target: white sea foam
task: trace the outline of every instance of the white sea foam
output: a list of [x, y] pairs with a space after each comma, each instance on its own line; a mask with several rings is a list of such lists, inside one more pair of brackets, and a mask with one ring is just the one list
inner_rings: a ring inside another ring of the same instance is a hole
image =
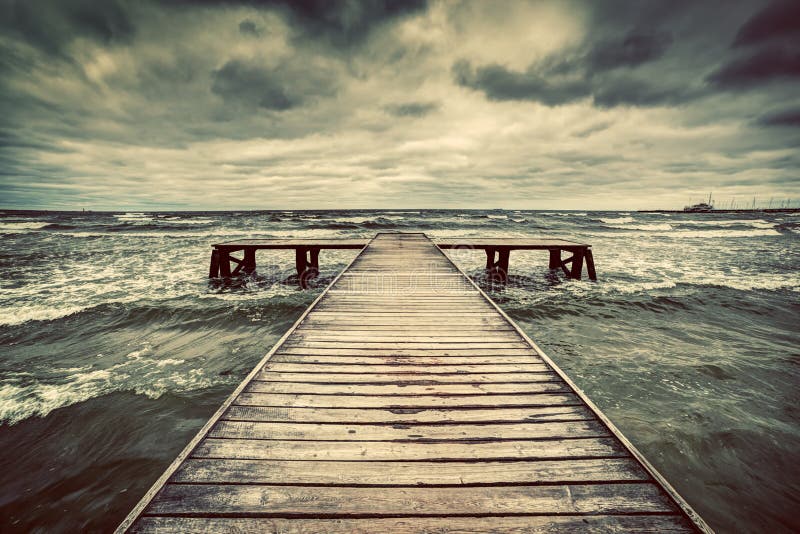
[[57, 306], [28, 306], [12, 305], [0, 307], [0, 325], [16, 325], [31, 321], [49, 321], [65, 317], [80, 312], [86, 308], [82, 306], [59, 305]]
[[727, 230], [723, 229], [715, 230], [689, 230], [675, 231], [668, 233], [658, 233], [650, 235], [673, 237], [681, 239], [690, 238], [738, 238], [757, 237], [780, 236], [780, 232], [773, 228], [771, 229], [735, 230]]
[[650, 224], [626, 224], [622, 225], [614, 224], [609, 225], [609, 227], [617, 229], [631, 230], [650, 231], [669, 231], [673, 229], [672, 225], [665, 223], [652, 223]]
[[213, 219], [205, 218], [195, 218], [185, 219], [174, 217], [167, 218], [160, 218], [155, 220], [158, 222], [168, 222], [168, 224], [185, 224], [189, 225], [194, 224], [209, 224], [215, 222]]
[[143, 213], [137, 212], [129, 212], [122, 214], [114, 214], [114, 217], [120, 220], [140, 220], [144, 219], [148, 220], [152, 219], [152, 216]]
[[27, 230], [33, 230], [40, 229], [48, 225], [48, 222], [4, 222], [0, 224], [0, 232], [7, 233], [17, 233], [24, 232]]
[[706, 226], [750, 226], [754, 228], [759, 228], [763, 229], [774, 228], [775, 223], [762, 220], [750, 220], [746, 219], [738, 220], [728, 220], [720, 219], [718, 220], [697, 220], [681, 221], [681, 224], [687, 225]]
[[633, 218], [629, 216], [624, 217], [610, 218], [602, 218], [600, 219], [603, 223], [608, 224], [618, 224], [616, 225], [630, 223], [634, 222]]
[[[41, 377], [31, 382], [30, 375], [24, 377], [8, 375], [0, 387], [0, 423], [14, 424], [33, 416], [44, 417], [54, 410], [114, 392], [130, 391], [156, 399], [167, 392], [189, 391], [209, 387], [224, 379], [198, 368], [186, 369], [175, 368], [184, 364], [186, 360], [167, 358], [128, 358], [122, 362], [107, 368], [80, 367], [76, 368], [55, 369], [50, 378]], [[144, 347], [141, 352], [148, 352], [150, 347]], [[98, 355], [98, 359], [104, 359], [103, 355]]]

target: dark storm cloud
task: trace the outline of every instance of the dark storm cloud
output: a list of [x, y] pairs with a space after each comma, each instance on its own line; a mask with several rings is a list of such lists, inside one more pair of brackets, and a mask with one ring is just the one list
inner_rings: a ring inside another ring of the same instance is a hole
[[800, 128], [800, 108], [785, 110], [779, 112], [766, 115], [757, 120], [759, 124], [767, 126], [784, 126]]
[[784, 83], [795, 83], [800, 81], [800, 2], [793, 0], [779, 0], [756, 12], [739, 28], [731, 47], [734, 54], [727, 62], [708, 76], [708, 81], [718, 89], [731, 90], [740, 90], [751, 89], [765, 84]]
[[261, 35], [261, 31], [256, 24], [256, 23], [251, 20], [247, 19], [240, 22], [239, 26], [239, 30], [241, 34], [245, 35], [249, 35], [257, 37]]
[[669, 87], [643, 80], [628, 77], [604, 79], [602, 83], [596, 84], [593, 95], [593, 101], [596, 106], [604, 108], [609, 108], [626, 105], [643, 107], [669, 105], [679, 105], [690, 101], [703, 95], [705, 91], [684, 87]]
[[335, 79], [331, 73], [321, 69], [313, 69], [309, 72], [285, 62], [273, 68], [269, 68], [260, 63], [249, 63], [238, 60], [230, 60], [219, 69], [212, 72], [212, 92], [220, 96], [227, 102], [244, 104], [248, 106], [256, 106], [270, 110], [283, 111], [303, 105], [311, 98], [319, 96], [330, 96], [336, 92]]
[[392, 115], [399, 117], [423, 117], [440, 108], [439, 104], [435, 102], [408, 102], [404, 103], [388, 105], [383, 108]]
[[565, 104], [591, 97], [599, 107], [611, 107], [623, 105], [640, 106], [650, 106], [683, 102], [698, 95], [683, 88], [673, 88], [660, 83], [654, 84], [648, 79], [635, 77], [624, 72], [657, 60], [665, 54], [672, 42], [672, 34], [662, 31], [646, 32], [642, 30], [634, 30], [621, 38], [605, 38], [598, 42], [546, 58], [529, 66], [526, 71], [515, 71], [498, 64], [473, 67], [469, 61], [463, 59], [453, 65], [454, 79], [459, 85], [484, 92], [490, 100], [532, 100], [551, 106]]
[[774, 81], [797, 81], [800, 77], [800, 45], [792, 49], [779, 45], [766, 47], [753, 54], [734, 60], [711, 75], [708, 80], [719, 88], [728, 89], [744, 89], [757, 85]]
[[592, 91], [583, 75], [571, 79], [565, 76], [556, 76], [557, 69], [542, 69], [530, 68], [526, 71], [515, 71], [498, 64], [490, 64], [474, 68], [468, 60], [462, 60], [455, 63], [452, 69], [456, 84], [484, 92], [489, 99], [498, 101], [509, 100], [528, 100], [537, 101], [552, 106], [571, 102], [589, 96]]
[[796, 39], [800, 37], [800, 3], [796, 0], [781, 0], [772, 3], [757, 13], [740, 28], [734, 40], [734, 46], [746, 46], [779, 39], [787, 37]]
[[426, 0], [366, 0], [362, 1], [340, 0], [164, 0], [168, 4], [182, 4], [225, 7], [240, 6], [272, 10], [282, 13], [286, 18], [299, 37], [324, 41], [329, 44], [341, 48], [349, 48], [362, 44], [371, 33], [389, 22], [405, 16], [424, 11], [428, 5]]
[[659, 32], [647, 33], [634, 31], [622, 39], [612, 39], [601, 42], [595, 45], [589, 54], [587, 60], [589, 71], [599, 71], [612, 69], [620, 67], [634, 67], [659, 58], [664, 55], [672, 42], [672, 35], [667, 32]]
[[0, 3], [0, 27], [3, 32], [12, 34], [31, 45], [51, 54], [59, 55], [64, 53], [64, 45], [78, 36], [91, 38], [103, 43], [126, 42], [132, 38], [135, 32], [135, 26], [122, 3], [112, 0], [97, 2], [89, 0], [13, 0]]

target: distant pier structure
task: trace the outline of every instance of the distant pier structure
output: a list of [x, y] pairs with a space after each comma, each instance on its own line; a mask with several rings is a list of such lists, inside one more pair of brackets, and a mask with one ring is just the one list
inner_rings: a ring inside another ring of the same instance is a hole
[[[507, 282], [510, 264], [510, 253], [515, 250], [545, 250], [549, 252], [549, 268], [563, 271], [567, 278], [581, 280], [584, 268], [589, 279], [596, 282], [597, 278], [591, 245], [560, 239], [524, 238], [457, 238], [433, 242], [439, 249], [482, 250], [486, 253], [486, 271], [495, 281]], [[369, 241], [364, 239], [246, 239], [212, 245], [209, 278], [226, 278], [254, 273], [256, 269], [256, 250], [294, 249], [295, 253], [295, 268], [302, 286], [319, 273], [319, 255], [322, 250], [339, 249], [362, 250]]]
[[[421, 233], [381, 233], [363, 245], [360, 252], [309, 307], [211, 417], [124, 520], [116, 532], [154, 533], [221, 532], [341, 533], [550, 532], [712, 532], [699, 515], [559, 367], [441, 250], [466, 244], [460, 240], [436, 244]], [[507, 251], [523, 243], [473, 240], [469, 244], [487, 251], [492, 267], [507, 265]], [[580, 244], [527, 242], [524, 246], [560, 250]], [[587, 257], [585, 249], [574, 248], [572, 265]], [[248, 250], [238, 241], [230, 250]]]

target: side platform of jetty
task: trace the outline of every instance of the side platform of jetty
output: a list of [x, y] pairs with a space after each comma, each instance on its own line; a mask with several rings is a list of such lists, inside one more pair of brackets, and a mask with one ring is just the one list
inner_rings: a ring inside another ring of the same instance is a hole
[[[321, 250], [346, 249], [362, 249], [369, 241], [361, 239], [245, 239], [212, 245], [209, 278], [227, 278], [243, 275], [250, 275], [256, 272], [256, 251], [293, 249], [295, 253], [295, 266], [299, 282], [305, 287], [307, 281], [319, 274], [319, 258]], [[560, 239], [534, 238], [461, 238], [436, 241], [435, 245], [441, 249], [482, 250], [486, 255], [486, 271], [497, 281], [506, 282], [508, 277], [511, 250], [545, 250], [549, 252], [549, 269], [562, 269], [567, 278], [580, 280], [585, 266], [589, 280], [597, 280], [591, 245]], [[569, 257], [563, 257], [563, 253], [569, 253]]]
[[707, 525], [564, 372], [424, 234], [377, 234], [301, 316], [207, 422], [121, 524], [116, 532], [283, 532], [564, 532], [571, 531], [711, 532]]

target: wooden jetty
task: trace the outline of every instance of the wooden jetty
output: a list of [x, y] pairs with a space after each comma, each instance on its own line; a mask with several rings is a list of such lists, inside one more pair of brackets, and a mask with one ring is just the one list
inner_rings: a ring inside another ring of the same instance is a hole
[[[296, 272], [302, 286], [319, 273], [319, 254], [322, 249], [361, 249], [367, 244], [366, 240], [350, 239], [245, 239], [213, 245], [209, 274], [209, 278], [228, 278], [233, 276], [253, 274], [256, 270], [256, 251], [270, 249], [294, 249]], [[482, 250], [486, 253], [486, 270], [498, 281], [506, 282], [509, 270], [510, 252], [514, 250], [549, 250], [549, 268], [562, 270], [568, 278], [581, 280], [585, 262], [588, 278], [593, 281], [597, 280], [591, 245], [560, 239], [507, 238], [461, 238], [438, 241], [434, 243], [441, 249]], [[563, 252], [571, 253], [570, 257], [562, 258]], [[241, 253], [238, 259], [233, 253]]]
[[707, 525], [565, 374], [424, 234], [378, 234], [322, 293], [209, 420], [118, 528], [118, 532], [348, 532], [513, 532], [552, 531], [711, 532]]

